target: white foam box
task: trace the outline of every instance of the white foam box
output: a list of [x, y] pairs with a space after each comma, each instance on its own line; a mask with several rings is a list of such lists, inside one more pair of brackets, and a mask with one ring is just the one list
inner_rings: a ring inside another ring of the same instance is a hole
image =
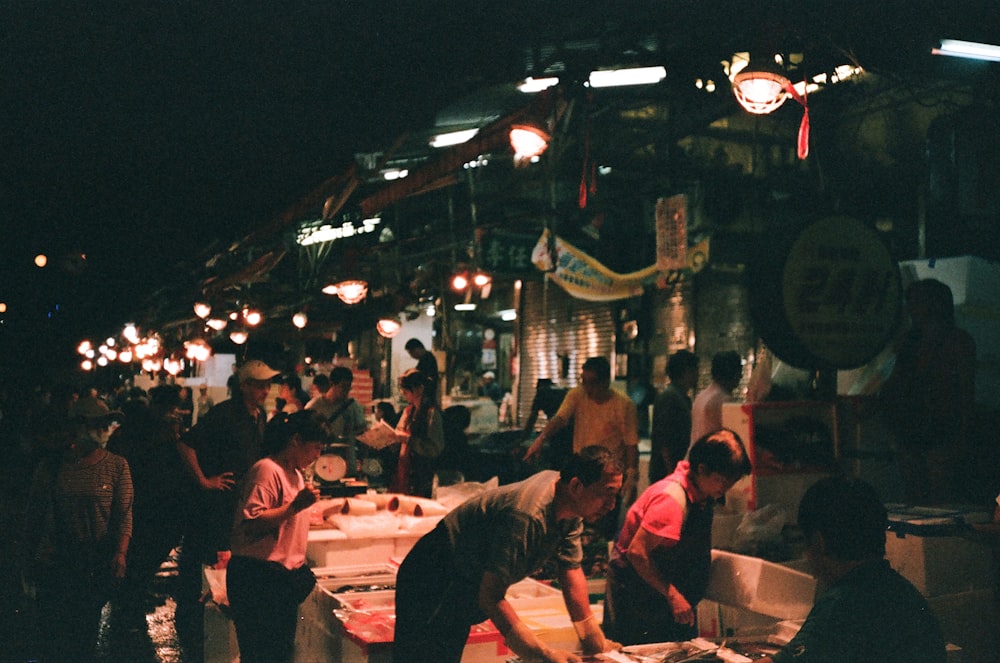
[[366, 537], [350, 538], [341, 530], [329, 528], [316, 528], [309, 531], [306, 554], [309, 565], [313, 567], [330, 567], [388, 562], [396, 553], [396, 537], [392, 536]]
[[[312, 568], [318, 584], [299, 607], [299, 623], [296, 635], [296, 660], [314, 663], [335, 663], [342, 658], [342, 629], [333, 611], [341, 606], [334, 596], [350, 586], [374, 586], [380, 585], [395, 586], [397, 566], [391, 563]], [[354, 594], [361, 597], [361, 591]]]
[[[582, 646], [573, 626], [571, 618], [563, 602], [560, 607], [528, 607], [516, 611], [521, 619], [543, 643], [555, 648], [564, 649], [572, 651], [579, 651]], [[603, 621], [603, 605], [592, 605], [591, 609], [598, 623]]]
[[763, 639], [771, 633], [779, 622], [777, 618], [710, 600], [701, 600], [696, 607], [696, 614], [698, 633], [699, 637], [717, 640], [734, 637], [743, 638], [758, 638]]
[[[954, 520], [963, 516], [944, 516], [924, 518], [914, 518], [890, 510], [890, 529], [886, 536], [886, 557], [893, 568], [908, 580], [925, 596], [934, 597], [978, 590], [992, 590], [997, 587], [997, 570], [991, 547], [960, 535], [962, 531]], [[978, 517], [971, 512], [967, 515], [972, 518]]]
[[[580, 646], [559, 589], [527, 577], [509, 587], [506, 597], [522, 619], [542, 641], [551, 645], [568, 646], [575, 649]], [[338, 621], [342, 638], [342, 660], [346, 662], [380, 663], [391, 660], [391, 647], [392, 635], [387, 628], [373, 628], [367, 633], [362, 629], [350, 627], [338, 616]], [[462, 663], [492, 663], [506, 660], [511, 654], [502, 636], [488, 620], [472, 627], [462, 657]], [[383, 625], [392, 623], [394, 614], [394, 589], [355, 593], [335, 593], [330, 596], [339, 607], [380, 618]], [[599, 620], [601, 613], [599, 606], [594, 608]]]
[[709, 581], [704, 598], [709, 600], [782, 620], [804, 619], [811, 609], [815, 598], [816, 582], [812, 575], [789, 567], [754, 557], [713, 549]]

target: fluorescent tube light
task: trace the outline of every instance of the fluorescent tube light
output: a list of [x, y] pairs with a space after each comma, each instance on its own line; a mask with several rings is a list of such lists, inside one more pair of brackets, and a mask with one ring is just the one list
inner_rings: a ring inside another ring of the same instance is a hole
[[539, 92], [558, 84], [559, 80], [558, 77], [543, 77], [541, 78], [527, 77], [517, 85], [517, 89], [523, 93], [529, 94]]
[[949, 39], [942, 39], [939, 48], [932, 49], [932, 54], [959, 57], [978, 60], [1000, 62], [1000, 46], [981, 43]]
[[589, 85], [594, 88], [656, 84], [665, 78], [666, 72], [663, 66], [647, 67], [609, 70], [596, 70], [591, 72], [589, 76]]
[[470, 140], [478, 133], [479, 128], [451, 132], [437, 135], [431, 140], [430, 145], [436, 148], [444, 147], [462, 144]]

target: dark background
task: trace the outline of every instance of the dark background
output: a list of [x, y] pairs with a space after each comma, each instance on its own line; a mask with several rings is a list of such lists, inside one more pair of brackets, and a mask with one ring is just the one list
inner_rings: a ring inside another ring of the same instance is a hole
[[[269, 221], [322, 181], [344, 170], [358, 151], [381, 149], [403, 130], [431, 123], [434, 112], [458, 93], [499, 75], [508, 80], [517, 76], [515, 45], [503, 20], [481, 3], [465, 3], [460, 13], [452, 3], [306, 2], [133, 2], [103, 3], [7, 1], [0, 3], [0, 275], [0, 301], [8, 305], [0, 326], [0, 364], [30, 370], [67, 353], [88, 330], [108, 329], [109, 319], [123, 323], [141, 300], [188, 269], [199, 256]], [[39, 270], [32, 262], [38, 252], [48, 255], [48, 267]]]

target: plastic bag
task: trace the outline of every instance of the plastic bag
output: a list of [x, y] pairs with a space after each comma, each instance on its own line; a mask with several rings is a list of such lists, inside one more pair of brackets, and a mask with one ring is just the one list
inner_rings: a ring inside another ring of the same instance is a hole
[[732, 550], [737, 553], [773, 560], [781, 560], [787, 557], [787, 547], [783, 535], [783, 530], [788, 521], [788, 515], [784, 508], [775, 504], [770, 504], [746, 514], [735, 530], [732, 543]]

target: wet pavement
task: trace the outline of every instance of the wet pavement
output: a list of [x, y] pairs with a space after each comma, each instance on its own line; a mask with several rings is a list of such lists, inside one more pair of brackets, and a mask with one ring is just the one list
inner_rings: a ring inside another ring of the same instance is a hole
[[[105, 606], [96, 646], [96, 663], [200, 663], [203, 658], [198, 645], [185, 646], [175, 627], [176, 604], [172, 595], [176, 579], [176, 565], [170, 560], [164, 564], [154, 581], [143, 624], [136, 619], [128, 620], [110, 603]], [[45, 616], [32, 614], [31, 605], [23, 605], [4, 613], [11, 617], [5, 623], [3, 643], [0, 647], [0, 660], [4, 663], [28, 663], [37, 660], [38, 643], [47, 636]]]

